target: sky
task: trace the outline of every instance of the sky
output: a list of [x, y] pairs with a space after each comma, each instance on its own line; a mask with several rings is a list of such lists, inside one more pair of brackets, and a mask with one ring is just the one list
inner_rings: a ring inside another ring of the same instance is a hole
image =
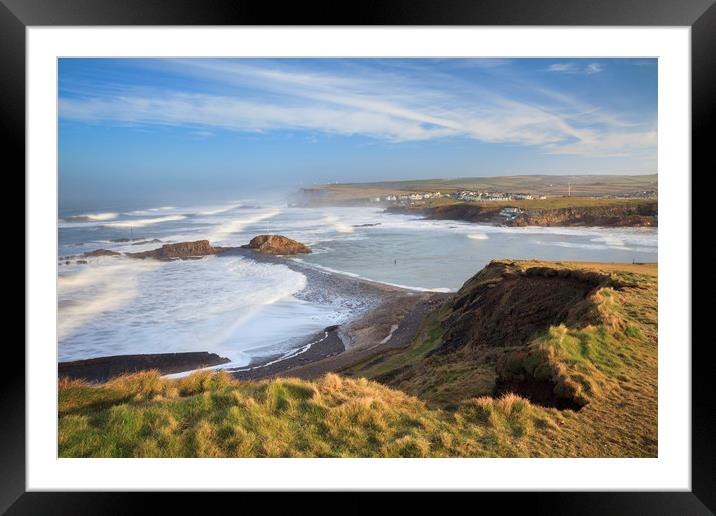
[[190, 196], [241, 198], [247, 192], [281, 190], [324, 183], [528, 174], [641, 174], [657, 172], [657, 59], [88, 59], [59, 59], [58, 93], [59, 119], [58, 123], [60, 200], [173, 199]]

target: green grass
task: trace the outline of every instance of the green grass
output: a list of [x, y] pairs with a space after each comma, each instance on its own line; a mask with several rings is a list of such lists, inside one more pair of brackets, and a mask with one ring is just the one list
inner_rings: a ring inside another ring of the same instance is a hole
[[[596, 283], [589, 295], [564, 321], [536, 333], [522, 348], [431, 354], [443, 341], [442, 321], [450, 315], [444, 307], [425, 321], [415, 339], [407, 348], [390, 352], [380, 361], [368, 360], [344, 372], [347, 376], [332, 373], [312, 381], [285, 378], [266, 381], [236, 381], [224, 373], [200, 372], [178, 380], [162, 379], [156, 371], [123, 376], [101, 385], [62, 380], [59, 386], [59, 456], [64, 457], [596, 457], [653, 457], [657, 455], [657, 265], [522, 261], [506, 263], [529, 276], [536, 273], [548, 277], [573, 277]], [[514, 394], [492, 397], [497, 375], [526, 373], [539, 380], [553, 380], [556, 391], [586, 404], [578, 411], [544, 408]], [[499, 288], [500, 279], [486, 274], [469, 283], [478, 288]]]
[[364, 379], [349, 379], [331, 374], [312, 382], [290, 379], [256, 382], [236, 382], [224, 374], [197, 373], [182, 380], [163, 380], [155, 370], [123, 377], [95, 387], [75, 380], [60, 384], [59, 455], [63, 457], [439, 457], [518, 456], [526, 454], [523, 443], [536, 427], [554, 425], [559, 418], [557, 411], [532, 406], [527, 401], [513, 395], [496, 400], [489, 399], [473, 400], [452, 411], [430, 409], [420, 399]]
[[476, 190], [527, 193], [560, 197], [568, 194], [571, 185], [572, 198], [620, 194], [657, 189], [657, 174], [648, 175], [623, 175], [619, 176], [587, 175], [571, 176], [549, 175], [535, 175], [459, 178], [453, 179], [435, 179], [323, 185], [315, 188], [328, 193], [333, 199], [339, 201], [413, 192], [438, 191], [445, 193], [463, 190]]

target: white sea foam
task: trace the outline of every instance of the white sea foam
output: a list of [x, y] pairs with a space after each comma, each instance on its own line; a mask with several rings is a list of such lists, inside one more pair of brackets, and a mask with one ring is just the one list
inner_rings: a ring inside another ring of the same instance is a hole
[[115, 212], [107, 212], [105, 213], [92, 213], [84, 214], [73, 216], [64, 217], [64, 220], [70, 222], [83, 222], [102, 221], [111, 220], [117, 218], [119, 214]]
[[163, 206], [161, 207], [150, 208], [144, 209], [131, 211], [127, 214], [134, 215], [151, 215], [159, 212], [163, 212], [178, 209], [173, 206]]
[[306, 287], [306, 277], [283, 265], [263, 264], [239, 257], [208, 257], [198, 261], [159, 262], [117, 259], [125, 263], [86, 265], [73, 274], [63, 275], [60, 280], [60, 303], [59, 320], [60, 360], [69, 360], [116, 354], [194, 351], [211, 351], [230, 358], [236, 366], [247, 364], [252, 356], [246, 350], [277, 345], [292, 338], [313, 333], [329, 324], [338, 316], [338, 307], [320, 307], [294, 299], [293, 295]]
[[150, 261], [137, 262], [119, 258], [109, 265], [95, 265], [96, 262], [58, 277], [58, 339], [62, 340], [74, 331], [98, 315], [115, 310], [128, 303], [138, 295], [137, 281], [139, 274], [152, 270], [160, 266], [162, 262]]
[[340, 219], [333, 213], [325, 213], [324, 220], [328, 226], [332, 226], [337, 232], [342, 233], [353, 233], [354, 229], [351, 224], [346, 223]]
[[247, 216], [240, 218], [233, 218], [211, 229], [208, 235], [208, 239], [213, 243], [216, 242], [218, 243], [225, 242], [228, 237], [242, 230], [249, 225], [274, 217], [280, 213], [279, 209], [271, 211]]
[[207, 216], [219, 214], [229, 211], [238, 207], [238, 205], [231, 205], [229, 206], [223, 207], [209, 210], [201, 211], [200, 210], [199, 215]]
[[484, 233], [472, 233], [467, 235], [468, 239], [479, 240], [488, 240], [488, 235]]
[[156, 224], [181, 220], [185, 219], [186, 215], [166, 215], [168, 216], [144, 219], [137, 219], [115, 222], [107, 224], [104, 224], [105, 227], [120, 228], [143, 227]]
[[357, 274], [345, 271], [335, 269], [314, 263], [308, 263], [298, 258], [292, 258], [293, 260], [302, 262], [311, 267], [329, 273], [334, 273], [356, 278], [381, 284], [419, 292], [451, 292], [452, 289], [445, 287], [430, 288], [411, 286], [374, 279]]

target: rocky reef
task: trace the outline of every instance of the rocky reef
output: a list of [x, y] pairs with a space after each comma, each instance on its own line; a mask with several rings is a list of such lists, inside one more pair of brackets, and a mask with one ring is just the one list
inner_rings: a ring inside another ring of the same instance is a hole
[[150, 258], [167, 261], [177, 259], [190, 259], [205, 256], [218, 254], [232, 248], [218, 247], [211, 246], [208, 240], [198, 240], [200, 241], [174, 243], [172, 244], [165, 244], [161, 247], [153, 250], [133, 253], [125, 253], [126, 256], [143, 259]]
[[252, 239], [249, 243], [240, 247], [251, 249], [265, 254], [276, 255], [290, 255], [302, 253], [312, 253], [311, 249], [304, 244], [281, 235], [258, 235]]

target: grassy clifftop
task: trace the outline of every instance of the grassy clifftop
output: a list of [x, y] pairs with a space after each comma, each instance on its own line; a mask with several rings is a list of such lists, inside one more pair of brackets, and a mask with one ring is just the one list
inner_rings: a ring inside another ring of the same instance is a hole
[[511, 394], [496, 400], [487, 399], [473, 400], [452, 412], [429, 408], [421, 399], [364, 379], [347, 379], [331, 373], [314, 382], [290, 379], [256, 382], [239, 382], [221, 374], [198, 373], [179, 381], [164, 380], [154, 371], [119, 378], [98, 387], [71, 380], [60, 385], [59, 455], [63, 457], [343, 457], [514, 456], [530, 454], [523, 446], [524, 437], [535, 429], [556, 428], [561, 418], [557, 411], [537, 410], [523, 399]]
[[495, 261], [471, 279], [454, 297], [424, 320], [420, 332], [408, 346], [311, 382], [287, 378], [257, 382], [236, 381], [224, 374], [197, 373], [181, 380], [165, 380], [154, 371], [121, 377], [99, 386], [73, 381], [59, 383], [59, 456], [266, 456], [384, 457], [575, 456], [656, 456], [657, 281], [656, 266]]

